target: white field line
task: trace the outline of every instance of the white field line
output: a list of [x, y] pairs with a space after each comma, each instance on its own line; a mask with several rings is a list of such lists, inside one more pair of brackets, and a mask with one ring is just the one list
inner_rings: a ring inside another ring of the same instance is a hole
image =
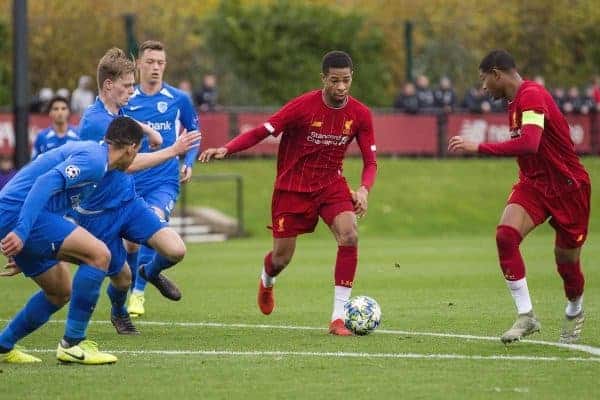
[[[284, 325], [250, 324], [234, 323], [198, 322], [182, 322], [152, 321], [136, 320], [135, 325], [188, 327], [238, 328], [247, 329], [270, 329], [293, 330], [307, 330], [324, 331], [326, 328], [319, 327]], [[469, 340], [494, 341], [500, 341], [499, 337], [449, 333], [422, 332], [397, 330], [390, 330], [378, 329], [375, 334], [403, 335], [414, 336], [423, 336], [464, 339]], [[582, 352], [596, 356], [600, 356], [600, 348], [587, 345], [575, 344], [566, 344], [546, 341], [525, 339], [520, 342], [567, 349]], [[97, 324], [111, 324], [111, 322], [106, 320], [93, 320], [92, 323]], [[55, 323], [64, 324], [66, 320], [51, 320], [50, 323]], [[0, 320], [0, 322], [7, 322], [8, 320]]]
[[[397, 353], [372, 353], [338, 352], [268, 351], [240, 351], [218, 350], [103, 350], [110, 353], [135, 355], [188, 356], [237, 356], [260, 357], [312, 357], [335, 358], [359, 358], [406, 359], [445, 360], [472, 360], [531, 361], [554, 362], [560, 361], [583, 362], [600, 362], [600, 358], [592, 357], [586, 358], [580, 357], [528, 356], [483, 355], [441, 354]], [[54, 353], [56, 349], [28, 349], [27, 352], [48, 353]]]

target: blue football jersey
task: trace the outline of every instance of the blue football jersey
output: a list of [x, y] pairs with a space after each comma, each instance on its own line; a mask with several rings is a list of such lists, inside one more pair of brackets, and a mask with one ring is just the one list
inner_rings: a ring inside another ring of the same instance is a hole
[[75, 127], [69, 125], [64, 136], [58, 136], [57, 132], [51, 126], [39, 132], [34, 143], [32, 150], [31, 159], [35, 159], [40, 154], [52, 149], [63, 145], [69, 141], [74, 141], [79, 140], [79, 137]]
[[[135, 197], [135, 189], [133, 177], [130, 175], [118, 170], [112, 170], [107, 172], [93, 194], [81, 203], [81, 208], [90, 211], [99, 211], [111, 208], [119, 207], [121, 203], [129, 201]], [[80, 124], [79, 132], [81, 140], [92, 140], [97, 142], [102, 141], [109, 126], [113, 119], [124, 114], [122, 109], [116, 114], [110, 112], [98, 97], [95, 103], [86, 110], [83, 115]]]
[[[81, 201], [90, 196], [107, 171], [108, 159], [108, 147], [94, 142], [85, 141], [68, 143], [58, 148], [42, 154], [18, 172], [14, 177], [0, 192], [0, 209], [19, 213], [19, 221], [15, 230], [22, 239], [26, 238], [32, 225], [39, 214], [43, 209], [59, 214], [63, 214], [68, 210], [79, 205]], [[36, 183], [37, 178], [52, 178], [44, 180], [44, 184]]]
[[[185, 92], [164, 83], [162, 89], [154, 95], [147, 95], [143, 93], [138, 84], [125, 109], [126, 114], [150, 126], [161, 134], [163, 139], [162, 148], [170, 146], [175, 142], [182, 127], [189, 132], [193, 132], [199, 129], [198, 117], [190, 98]], [[179, 185], [179, 167], [177, 157], [156, 166], [134, 174], [136, 189], [141, 193], [165, 184]], [[185, 164], [191, 166], [197, 158], [199, 147], [189, 150], [185, 158]], [[151, 152], [147, 138], [144, 138], [140, 152]]]

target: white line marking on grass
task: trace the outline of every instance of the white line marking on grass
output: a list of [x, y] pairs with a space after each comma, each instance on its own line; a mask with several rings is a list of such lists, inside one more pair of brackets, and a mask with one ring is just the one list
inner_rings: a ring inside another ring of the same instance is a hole
[[[371, 353], [337, 352], [269, 351], [240, 351], [218, 350], [103, 350], [110, 353], [136, 355], [158, 355], [179, 356], [184, 355], [207, 356], [238, 356], [261, 357], [302, 357], [347, 358], [372, 358], [395, 359], [414, 359], [437, 360], [470, 360], [531, 361], [554, 362], [560, 361], [583, 362], [600, 362], [600, 358], [565, 357], [547, 356], [518, 356], [496, 355], [473, 355], [451, 354], [430, 354], [408, 353]], [[57, 351], [54, 349], [34, 349], [26, 351], [32, 352], [45, 353], [51, 353]]]
[[[284, 325], [251, 324], [235, 323], [199, 322], [179, 322], [157, 321], [150, 321], [136, 320], [135, 325], [160, 326], [194, 327], [234, 328], [251, 329], [270, 329], [293, 330], [301, 330], [305, 331], [310, 330], [323, 331], [327, 328], [319, 327]], [[423, 336], [464, 339], [468, 340], [499, 341], [499, 337], [449, 333], [421, 332], [414, 331], [392, 330], [378, 329], [375, 334], [403, 335], [416, 336]], [[600, 348], [587, 345], [577, 344], [566, 344], [546, 341], [525, 339], [520, 342], [568, 349], [586, 353], [591, 355], [600, 356]], [[93, 320], [92, 323], [97, 324], [111, 324], [111, 322], [106, 320]], [[66, 320], [51, 320], [50, 323], [57, 323], [64, 324]], [[2, 322], [6, 322], [9, 320], [0, 320]]]

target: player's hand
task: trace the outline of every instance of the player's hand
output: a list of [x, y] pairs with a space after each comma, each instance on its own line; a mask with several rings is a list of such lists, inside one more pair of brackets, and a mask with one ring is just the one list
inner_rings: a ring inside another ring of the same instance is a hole
[[454, 136], [450, 138], [448, 146], [448, 151], [452, 153], [460, 153], [473, 154], [478, 152], [478, 147], [479, 147], [478, 143], [473, 142], [465, 140], [462, 136]]
[[9, 258], [9, 259], [6, 265], [5, 263], [4, 270], [0, 272], [0, 277], [10, 277], [18, 274], [21, 273], [21, 270], [16, 263], [13, 258]]
[[176, 142], [172, 146], [173, 149], [176, 155], [181, 155], [186, 153], [187, 151], [200, 145], [200, 140], [202, 136], [202, 133], [198, 131], [192, 133], [188, 133], [184, 130], [179, 136]]
[[202, 162], [208, 162], [213, 157], [216, 159], [220, 159], [224, 158], [227, 154], [229, 150], [225, 147], [220, 147], [218, 148], [210, 148], [203, 151], [199, 157], [199, 161]]
[[368, 206], [368, 190], [363, 186], [362, 186], [354, 192], [351, 193], [353, 194], [354, 210], [355, 214], [360, 218], [366, 214]]
[[186, 184], [190, 182], [192, 177], [192, 168], [186, 165], [181, 166], [180, 175], [180, 183]]
[[163, 141], [162, 135], [156, 130], [148, 125], [145, 125], [144, 132], [145, 130], [146, 135], [148, 138], [150, 148], [154, 150], [160, 149], [162, 145]]
[[24, 245], [20, 237], [15, 233], [11, 231], [0, 241], [0, 249], [3, 254], [8, 257], [12, 257], [19, 253], [22, 249]]

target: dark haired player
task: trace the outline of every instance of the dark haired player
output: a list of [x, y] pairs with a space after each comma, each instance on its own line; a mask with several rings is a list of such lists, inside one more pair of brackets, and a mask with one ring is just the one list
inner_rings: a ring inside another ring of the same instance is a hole
[[51, 120], [51, 125], [37, 134], [32, 150], [31, 159], [35, 159], [40, 154], [52, 149], [61, 146], [69, 141], [80, 140], [76, 128], [68, 124], [70, 113], [70, 108], [68, 100], [61, 96], [55, 96], [49, 102], [47, 108], [49, 116]]
[[497, 228], [496, 238], [501, 268], [517, 308], [518, 316], [512, 327], [502, 335], [501, 340], [505, 343], [513, 342], [540, 330], [541, 326], [534, 314], [525, 276], [525, 266], [518, 246], [528, 233], [547, 219], [556, 232], [554, 253], [558, 271], [563, 280], [567, 301], [565, 322], [559, 340], [564, 343], [571, 343], [578, 340], [584, 323], [583, 300], [584, 278], [580, 265], [580, 252], [587, 236], [590, 208], [590, 198], [591, 188], [589, 176], [576, 155], [570, 136], [568, 123], [545, 88], [534, 82], [523, 80], [517, 72], [514, 59], [507, 51], [493, 50], [481, 62], [479, 68], [483, 89], [496, 99], [507, 99], [509, 103], [509, 123], [512, 139], [505, 142], [479, 144], [467, 141], [458, 135], [449, 140], [449, 152], [477, 153], [498, 156], [516, 156], [520, 171], [518, 181], [514, 186]]
[[[269, 315], [275, 307], [273, 291], [276, 276], [289, 264], [294, 253], [297, 235], [313, 232], [320, 216], [331, 229], [338, 245], [334, 277], [335, 281], [334, 305], [329, 331], [333, 335], [350, 336], [351, 332], [345, 328], [343, 318], [343, 305], [350, 297], [358, 261], [356, 216], [362, 217], [367, 209], [368, 193], [374, 182], [377, 169], [374, 138], [371, 113], [367, 107], [349, 95], [353, 74], [353, 64], [349, 55], [341, 51], [331, 51], [324, 56], [322, 63], [322, 75], [323, 89], [311, 91], [292, 100], [260, 126], [238, 136], [223, 147], [208, 149], [201, 154], [200, 161], [207, 162], [212, 157], [218, 158], [250, 148], [270, 135], [282, 137], [278, 152], [277, 175], [272, 201], [272, 232], [274, 239], [273, 249], [266, 254], [259, 284], [258, 305], [263, 314]], [[342, 164], [347, 147], [353, 139], [357, 140], [363, 159], [363, 168], [361, 185], [355, 192], [351, 191], [342, 173]]]

